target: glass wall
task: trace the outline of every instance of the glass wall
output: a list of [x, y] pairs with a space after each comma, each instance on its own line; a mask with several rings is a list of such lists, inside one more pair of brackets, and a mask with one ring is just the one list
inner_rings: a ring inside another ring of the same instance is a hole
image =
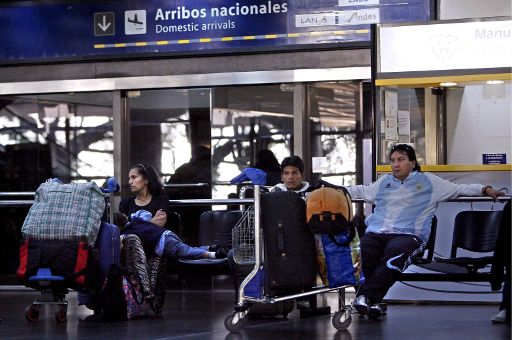
[[[38, 186], [48, 178], [59, 178], [65, 182], [74, 181], [80, 182], [94, 181], [101, 186], [109, 176], [113, 176], [113, 163], [112, 92], [98, 92], [96, 93], [79, 93], [13, 96], [0, 96], [0, 190], [3, 200], [30, 200]], [[5, 206], [0, 204], [0, 275], [8, 275], [2, 282], [13, 284], [18, 284], [14, 277], [18, 264], [18, 250], [21, 237], [21, 227], [30, 205], [9, 205]]]
[[[262, 150], [270, 150], [275, 156], [279, 163], [293, 152], [293, 123], [294, 87], [302, 85], [284, 84], [276, 85], [225, 87], [215, 88], [213, 93], [212, 122], [212, 148], [213, 152], [212, 173], [214, 185], [212, 194], [214, 198], [227, 198], [229, 194], [234, 194], [237, 189], [229, 185], [229, 181], [240, 173], [244, 168], [255, 165], [258, 161]], [[277, 184], [274, 182], [266, 182], [270, 185]], [[277, 181], [281, 180], [277, 175]]]
[[[446, 92], [446, 124], [447, 128], [446, 137], [446, 156], [447, 164], [485, 164], [486, 160], [490, 164], [511, 164], [512, 146], [511, 138], [512, 134], [512, 89], [510, 81], [489, 81], [482, 84], [467, 84], [460, 86], [448, 88]], [[471, 153], [466, 147], [471, 144]], [[487, 160], [482, 159], [486, 154]]]
[[95, 180], [99, 185], [107, 178], [113, 174], [112, 94], [108, 92], [100, 93], [80, 93], [15, 96], [4, 96], [0, 98], [0, 171], [4, 180], [0, 184], [0, 191], [34, 191], [42, 181], [56, 176], [66, 182]]
[[[207, 160], [209, 169], [210, 141], [210, 89], [165, 89], [161, 90], [127, 91], [127, 105], [129, 109], [130, 125], [130, 159], [132, 164], [146, 162], [152, 165], [163, 178], [164, 182], [185, 183], [195, 183], [199, 181], [210, 182], [209, 178], [195, 178], [195, 171], [186, 173], [181, 170], [187, 164], [191, 162]], [[186, 174], [191, 178], [183, 178]]]
[[[129, 144], [122, 147], [130, 149], [130, 165], [141, 163], [151, 164], [162, 178], [169, 199], [188, 199], [211, 198], [211, 172], [210, 115], [211, 89], [163, 89], [158, 90], [128, 91], [126, 95], [129, 120]], [[199, 206], [191, 206], [183, 207], [175, 206], [171, 209], [181, 215], [184, 227], [180, 231], [177, 225], [177, 221], [170, 221], [169, 227], [176, 232], [181, 232], [185, 241], [193, 245], [197, 245], [197, 232], [199, 225], [199, 216], [211, 207]], [[125, 190], [124, 195], [129, 195], [129, 190]], [[194, 186], [198, 183], [203, 183], [203, 186]]]
[[[222, 198], [238, 196], [240, 186], [232, 185], [228, 182], [248, 166], [265, 167], [264, 156], [271, 152], [275, 158], [274, 162], [265, 164], [272, 169], [267, 185], [280, 183], [279, 162], [294, 153], [294, 143], [303, 143], [304, 160], [307, 165], [311, 157], [326, 157], [327, 166], [322, 176], [333, 183], [347, 185], [356, 183], [360, 118], [360, 82], [328, 82], [304, 84], [281, 84], [178, 89], [133, 90], [120, 92], [121, 112], [115, 112], [115, 118], [122, 120], [120, 136], [113, 134], [113, 99], [118, 93], [106, 92], [11, 96], [0, 97], [0, 170], [6, 180], [1, 182], [0, 192], [35, 191], [39, 184], [50, 177], [57, 177], [65, 181], [95, 181], [100, 185], [114, 173], [114, 164], [120, 168], [123, 161], [114, 158], [114, 141], [120, 144], [115, 147], [131, 164], [150, 163], [161, 176], [169, 199]], [[212, 208], [208, 206], [193, 207], [173, 206], [174, 211], [180, 214], [183, 221], [183, 238], [190, 244], [196, 244], [200, 213]], [[17, 239], [26, 210], [14, 219], [3, 224], [12, 226]], [[127, 174], [122, 174], [123, 196], [129, 195]], [[306, 118], [311, 122], [298, 132], [296, 120]], [[306, 173], [307, 180], [317, 180]]]
[[[334, 184], [341, 185], [356, 185], [356, 167], [358, 132], [361, 114], [360, 95], [360, 82], [354, 82], [340, 83], [336, 81], [326, 83], [316, 83], [308, 85], [310, 127], [311, 135], [311, 157], [325, 157], [325, 165], [322, 170], [322, 178]], [[315, 179], [320, 176], [316, 174]]]
[[[426, 115], [425, 92], [431, 89], [418, 88], [384, 87], [386, 88], [379, 88], [378, 96], [377, 121], [381, 124], [377, 126], [378, 130], [379, 142], [378, 165], [389, 164], [389, 153], [391, 149], [395, 144], [404, 143], [408, 143], [413, 145], [416, 151], [417, 158], [420, 164], [426, 164]], [[434, 126], [434, 131], [429, 132], [436, 134]]]
[[[484, 158], [496, 158], [503, 164], [509, 164], [510, 160], [505, 156], [511, 153], [511, 89], [510, 81], [500, 81], [492, 80], [455, 83], [442, 87], [417, 87], [413, 85], [409, 87], [378, 87], [378, 103], [377, 112], [379, 124], [379, 164], [389, 164], [389, 150], [397, 143], [410, 143], [415, 147], [419, 164], [434, 165], [470, 165], [493, 164], [492, 160], [488, 161]], [[469, 150], [468, 145], [472, 146]]]

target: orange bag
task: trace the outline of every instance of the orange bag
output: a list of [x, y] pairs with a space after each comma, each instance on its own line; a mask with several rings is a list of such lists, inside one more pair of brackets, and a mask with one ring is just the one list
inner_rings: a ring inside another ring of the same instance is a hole
[[349, 232], [349, 237], [345, 245], [351, 242], [355, 234], [355, 229], [351, 222], [352, 218], [352, 203], [349, 193], [343, 188], [340, 190], [329, 187], [322, 187], [313, 191], [307, 199], [307, 209], [306, 213], [308, 226], [314, 234], [327, 234], [334, 240], [334, 236], [341, 233]]

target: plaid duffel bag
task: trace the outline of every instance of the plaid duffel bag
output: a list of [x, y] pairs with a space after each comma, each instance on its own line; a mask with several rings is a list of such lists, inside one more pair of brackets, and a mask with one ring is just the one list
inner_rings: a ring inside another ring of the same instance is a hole
[[28, 213], [21, 230], [24, 238], [43, 239], [57, 239], [62, 240], [71, 238], [82, 237], [87, 238], [88, 244], [94, 244], [96, 240], [99, 230], [103, 213], [105, 208], [105, 198], [101, 190], [94, 182], [62, 184], [54, 180], [49, 180], [38, 187], [35, 196], [35, 201]]

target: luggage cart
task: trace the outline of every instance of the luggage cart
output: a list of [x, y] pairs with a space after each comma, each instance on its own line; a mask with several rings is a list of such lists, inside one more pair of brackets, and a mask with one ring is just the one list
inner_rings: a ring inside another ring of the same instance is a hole
[[[38, 289], [42, 294], [32, 302], [25, 310], [25, 317], [28, 322], [36, 322], [39, 318], [41, 305], [56, 305], [57, 309], [54, 315], [55, 319], [58, 323], [63, 323], [67, 321], [67, 316], [68, 302], [65, 298], [69, 290], [65, 285], [66, 280], [63, 276], [53, 275], [50, 268], [39, 268], [36, 275], [29, 277], [28, 281], [37, 285]], [[114, 177], [107, 179], [107, 189], [101, 189], [105, 197], [106, 202], [104, 218], [110, 223], [113, 219], [113, 209], [111, 209], [111, 204], [114, 192], [119, 191], [118, 180]]]
[[232, 235], [233, 239], [233, 251], [234, 261], [238, 264], [254, 264], [254, 268], [242, 282], [239, 288], [236, 304], [232, 313], [225, 318], [224, 325], [227, 330], [232, 332], [241, 330], [244, 326], [245, 320], [250, 308], [250, 304], [254, 302], [261, 303], [276, 303], [282, 301], [334, 291], [338, 291], [338, 311], [335, 312], [332, 318], [332, 324], [338, 330], [346, 330], [350, 325], [352, 321], [352, 309], [350, 305], [345, 305], [345, 289], [350, 286], [343, 286], [332, 288], [324, 287], [326, 286], [315, 287], [310, 291], [302, 293], [278, 297], [266, 295], [268, 293], [263, 290], [261, 297], [250, 296], [246, 293], [246, 289], [253, 279], [258, 280], [265, 267], [264, 254], [263, 235], [260, 223], [260, 190], [259, 186], [254, 186], [254, 206], [249, 206], [243, 213], [241, 218], [237, 224], [233, 229]]

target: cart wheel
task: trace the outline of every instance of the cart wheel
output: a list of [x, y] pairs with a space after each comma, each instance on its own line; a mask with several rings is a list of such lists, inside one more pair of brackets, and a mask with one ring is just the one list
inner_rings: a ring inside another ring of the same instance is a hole
[[55, 313], [55, 318], [58, 323], [63, 323], [67, 321], [67, 306], [59, 306], [57, 311]]
[[334, 327], [338, 330], [346, 330], [350, 325], [352, 321], [351, 313], [350, 310], [342, 310], [335, 313], [332, 318], [332, 323]]
[[34, 322], [38, 320], [39, 316], [39, 305], [29, 305], [25, 310], [25, 316], [28, 322]]
[[224, 320], [224, 325], [227, 330], [231, 332], [241, 330], [243, 327], [245, 321], [246, 320], [242, 317], [243, 313], [237, 312], [233, 312], [233, 313], [226, 317], [225, 322]]

